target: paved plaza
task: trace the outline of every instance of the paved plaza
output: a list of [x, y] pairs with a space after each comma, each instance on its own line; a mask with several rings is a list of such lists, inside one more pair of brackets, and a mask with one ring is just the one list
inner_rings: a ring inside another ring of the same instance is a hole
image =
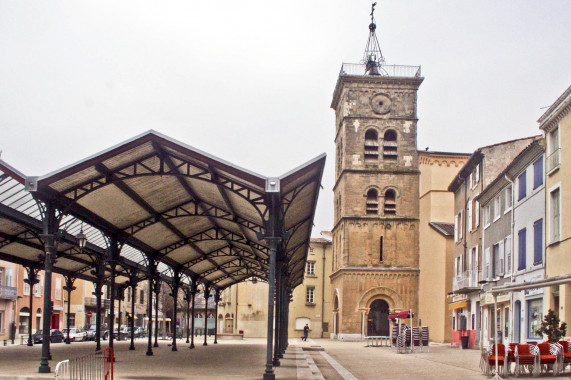
[[[397, 354], [393, 349], [385, 347], [365, 347], [363, 342], [343, 342], [319, 339], [303, 342], [298, 339], [290, 339], [290, 346], [280, 366], [275, 369], [277, 379], [329, 379], [333, 380], [376, 379], [485, 379], [479, 369], [479, 351], [451, 348], [447, 345], [432, 345], [429, 353]], [[247, 339], [240, 341], [221, 341], [215, 346], [210, 338], [209, 345], [203, 347], [201, 338], [196, 341], [196, 349], [190, 350], [184, 340], [178, 341], [178, 352], [171, 352], [170, 341], [160, 340], [158, 348], [153, 348], [154, 356], [146, 356], [146, 339], [137, 339], [135, 351], [128, 351], [129, 342], [115, 342], [116, 359], [115, 368], [115, 379], [133, 380], [156, 379], [176, 380], [181, 379], [261, 379], [264, 369], [266, 339]], [[41, 349], [40, 344], [33, 347], [14, 345], [0, 347], [0, 380], [12, 379], [16, 380], [50, 378], [54, 377], [53, 371], [58, 361], [92, 353], [95, 346], [93, 341], [69, 344], [52, 344], [52, 374], [37, 374]], [[325, 351], [304, 351], [313, 346], [321, 346]], [[555, 379], [569, 379], [569, 376], [549, 377]]]

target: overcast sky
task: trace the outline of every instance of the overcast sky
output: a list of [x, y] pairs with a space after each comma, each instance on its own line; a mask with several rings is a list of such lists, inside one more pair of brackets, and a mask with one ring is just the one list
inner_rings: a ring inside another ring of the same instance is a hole
[[[28, 175], [43, 175], [151, 129], [155, 130], [251, 170], [270, 176], [280, 175], [325, 151], [329, 155], [313, 233], [331, 229], [333, 212], [334, 112], [329, 107], [341, 62], [360, 62], [368, 36], [370, 1], [140, 1], [0, 1], [0, 147], [3, 159]], [[471, 152], [479, 146], [539, 133], [536, 120], [571, 83], [571, 0], [468, 1], [377, 0], [377, 32], [385, 59], [390, 64], [421, 65], [425, 80], [420, 89], [418, 101], [418, 148], [444, 151]]]

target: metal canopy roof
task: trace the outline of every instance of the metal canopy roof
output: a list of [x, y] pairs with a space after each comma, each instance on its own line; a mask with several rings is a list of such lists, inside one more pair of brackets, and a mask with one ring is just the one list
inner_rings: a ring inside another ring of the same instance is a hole
[[[258, 237], [265, 233], [269, 216], [269, 192], [265, 189], [273, 183], [279, 191], [280, 208], [278, 225], [284, 238], [278, 253], [287, 263], [291, 289], [302, 282], [305, 262], [325, 159], [325, 154], [278, 178], [268, 178], [241, 168], [154, 131], [149, 131], [143, 134], [62, 169], [41, 177], [27, 177], [0, 160], [0, 231], [0, 259], [34, 261], [43, 249], [37, 235], [42, 229], [40, 206], [33, 198], [52, 204], [66, 215], [59, 226], [62, 238], [55, 270], [61, 273], [78, 273], [80, 277], [88, 278], [93, 259], [90, 255], [106, 249], [105, 236], [115, 236], [124, 244], [121, 253], [124, 269], [137, 267], [143, 270], [150, 258], [161, 261], [159, 271], [166, 275], [169, 269], [176, 268], [194, 280], [222, 289], [254, 276], [267, 281], [269, 245]], [[82, 222], [89, 241], [88, 249], [79, 253], [74, 237], [79, 231]], [[23, 190], [24, 184], [32, 193]]]

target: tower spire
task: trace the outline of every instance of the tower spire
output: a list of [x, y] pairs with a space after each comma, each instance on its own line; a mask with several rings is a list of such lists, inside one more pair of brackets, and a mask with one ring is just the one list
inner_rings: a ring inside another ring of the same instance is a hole
[[371, 22], [369, 25], [369, 31], [370, 31], [363, 59], [363, 63], [365, 64], [365, 68], [366, 74], [371, 75], [381, 75], [385, 72], [382, 66], [385, 62], [376, 34], [376, 26], [374, 16], [375, 7], [377, 4], [376, 2], [372, 3], [370, 17], [371, 15]]

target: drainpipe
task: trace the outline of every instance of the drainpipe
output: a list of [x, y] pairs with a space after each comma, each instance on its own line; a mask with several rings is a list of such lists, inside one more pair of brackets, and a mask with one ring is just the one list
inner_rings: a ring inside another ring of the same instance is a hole
[[[510, 281], [514, 283], [514, 253], [513, 249], [514, 245], [514, 236], [515, 220], [514, 183], [505, 173], [504, 178], [510, 183], [512, 191], [510, 195], [512, 208], [511, 213], [511, 228], [510, 232], [511, 236], [510, 243], [511, 260], [510, 277], [511, 277]], [[513, 342], [514, 319], [515, 315], [514, 306], [514, 292], [510, 292], [510, 303], [511, 323], [509, 327], [510, 331], [509, 336], [509, 341]], [[504, 255], [505, 253], [506, 246], [504, 247]], [[520, 334], [521, 337], [521, 331]]]
[[325, 275], [326, 253], [326, 248], [324, 243], [322, 246], [322, 254], [323, 252], [322, 259], [322, 268], [323, 272], [322, 279], [322, 292], [321, 313], [322, 326], [321, 330], [321, 338], [325, 337], [324, 336], [323, 328], [324, 318], [324, 313], [325, 291]]

